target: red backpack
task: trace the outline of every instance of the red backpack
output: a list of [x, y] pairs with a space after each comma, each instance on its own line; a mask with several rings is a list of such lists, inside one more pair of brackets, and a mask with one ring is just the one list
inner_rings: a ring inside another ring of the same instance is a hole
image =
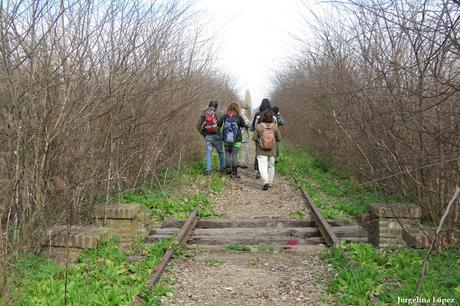
[[209, 134], [213, 134], [217, 133], [218, 129], [217, 121], [217, 115], [215, 110], [209, 109], [204, 113], [203, 118], [203, 129], [205, 133]]

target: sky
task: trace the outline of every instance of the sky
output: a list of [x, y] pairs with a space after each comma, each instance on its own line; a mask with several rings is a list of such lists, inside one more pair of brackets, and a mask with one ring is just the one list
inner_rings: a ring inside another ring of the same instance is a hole
[[294, 37], [306, 37], [306, 24], [303, 20], [302, 14], [307, 10], [300, 0], [199, 0], [197, 4], [207, 15], [209, 22], [207, 29], [210, 34], [215, 34], [216, 44], [218, 50], [216, 63], [219, 68], [233, 77], [240, 98], [244, 98], [246, 88], [251, 92], [253, 107], [257, 107], [265, 96], [270, 98], [269, 94], [272, 87], [271, 79], [274, 71], [280, 68], [288, 59], [290, 55], [296, 54], [300, 47], [299, 40]]

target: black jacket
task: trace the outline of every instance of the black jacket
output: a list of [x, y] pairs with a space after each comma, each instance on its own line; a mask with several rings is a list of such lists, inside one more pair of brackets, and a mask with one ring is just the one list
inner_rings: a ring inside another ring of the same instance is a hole
[[253, 123], [252, 121], [251, 127], [251, 131], [253, 131], [255, 130], [261, 116], [261, 115], [264, 111], [271, 110], [271, 105], [268, 99], [263, 99], [258, 111], [254, 116]]

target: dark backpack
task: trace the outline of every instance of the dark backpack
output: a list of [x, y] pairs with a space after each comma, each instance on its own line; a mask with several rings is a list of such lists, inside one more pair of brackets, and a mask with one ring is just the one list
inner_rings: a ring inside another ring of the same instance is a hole
[[217, 117], [216, 111], [212, 109], [207, 109], [203, 116], [203, 131], [207, 134], [213, 134], [217, 133], [218, 130]]
[[225, 118], [223, 125], [223, 133], [222, 137], [223, 141], [227, 142], [228, 143], [235, 143], [237, 140], [238, 135], [239, 127], [237, 123], [237, 117], [235, 116], [232, 117], [227, 115]]
[[264, 150], [269, 150], [273, 149], [275, 141], [275, 136], [274, 132], [272, 128], [272, 124], [269, 124], [268, 126], [264, 123], [262, 123], [264, 130], [263, 128], [262, 134], [260, 138], [260, 142], [259, 144], [261, 149]]

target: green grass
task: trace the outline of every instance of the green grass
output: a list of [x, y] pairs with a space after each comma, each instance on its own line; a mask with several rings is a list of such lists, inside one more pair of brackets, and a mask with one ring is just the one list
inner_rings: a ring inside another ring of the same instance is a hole
[[179, 171], [173, 170], [164, 171], [161, 181], [166, 183], [166, 185], [157, 185], [151, 188], [141, 187], [133, 191], [122, 193], [114, 197], [111, 202], [118, 203], [136, 203], [140, 204], [143, 211], [148, 212], [154, 221], [161, 222], [167, 217], [172, 217], [182, 219], [186, 218], [193, 209], [197, 207], [197, 212], [199, 217], [219, 216], [220, 214], [213, 210], [213, 205], [208, 199], [204, 192], [198, 191], [178, 194], [172, 191], [180, 189], [184, 190], [193, 185], [195, 190], [205, 190], [210, 193], [219, 194], [224, 190], [225, 178], [216, 173], [210, 176], [203, 176], [205, 167], [204, 161], [194, 160]]
[[251, 248], [248, 246], [237, 243], [232, 243], [225, 246], [225, 251], [230, 252], [251, 252]]
[[[336, 248], [331, 248], [324, 254], [322, 259], [330, 263], [336, 271], [336, 275], [327, 289], [337, 297], [339, 305], [398, 305], [398, 299], [415, 298], [415, 293], [417, 282], [426, 250], [383, 248], [379, 249], [367, 244], [343, 244]], [[455, 303], [449, 305], [460, 305], [460, 248], [440, 252], [431, 257], [429, 267], [425, 277], [424, 285], [419, 296], [426, 299], [434, 297], [455, 299]]]
[[210, 176], [203, 175], [206, 169], [204, 157], [192, 160], [187, 163], [182, 165], [180, 169], [174, 169], [170, 168], [161, 170], [157, 175], [157, 180], [155, 186], [151, 186], [156, 190], [166, 191], [174, 188], [194, 185], [213, 193], [218, 193], [222, 192], [225, 181], [225, 177], [219, 175], [217, 169], [219, 169], [218, 159], [215, 153], [213, 155], [213, 165], [214, 173]]
[[211, 258], [207, 258], [204, 260], [204, 264], [208, 266], [216, 266], [220, 265], [224, 263], [224, 260], [216, 258], [210, 257]]
[[257, 248], [257, 252], [262, 253], [273, 253], [275, 249], [274, 246], [268, 243], [262, 242], [264, 243], [260, 243]]
[[144, 291], [145, 298], [159, 305], [159, 296], [166, 294], [168, 290], [160, 287], [145, 293], [145, 286], [152, 269], [161, 259], [167, 249], [171, 247], [174, 241], [165, 240], [152, 245], [142, 245], [143, 253], [148, 255], [144, 261], [136, 263], [127, 263], [126, 259], [128, 255], [120, 250], [114, 241], [103, 243], [96, 249], [86, 251], [80, 255], [76, 264], [70, 265], [67, 272], [64, 267], [48, 260], [43, 256], [26, 255], [15, 261], [15, 269], [14, 276], [11, 280], [12, 288], [16, 288], [14, 305], [65, 305], [65, 280], [67, 276], [67, 305], [132, 305], [135, 296]]
[[[170, 282], [162, 280], [151, 290], [146, 290], [147, 280], [153, 268], [161, 259], [165, 251], [175, 243], [171, 241], [161, 241], [153, 245], [147, 245], [142, 241], [138, 241], [133, 245], [131, 253], [137, 253], [148, 254], [143, 262], [130, 264], [125, 261], [130, 253], [121, 251], [116, 245], [115, 240], [102, 244], [99, 248], [84, 252], [77, 263], [70, 265], [66, 273], [65, 268], [48, 260], [43, 256], [37, 256], [29, 254], [20, 256], [13, 264], [8, 272], [9, 284], [8, 288], [13, 288], [14, 305], [65, 305], [64, 294], [65, 279], [67, 273], [67, 305], [132, 305], [136, 295], [141, 294], [145, 305], [160, 305], [160, 298], [170, 292], [169, 286]], [[226, 179], [216, 174], [209, 176], [204, 176], [204, 162], [195, 160], [186, 165], [179, 170], [165, 169], [161, 174], [157, 174], [157, 185], [150, 188], [142, 187], [130, 192], [121, 193], [113, 198], [111, 202], [132, 203], [139, 203], [143, 211], [148, 212], [153, 220], [160, 222], [167, 217], [186, 218], [193, 209], [197, 208], [198, 216], [203, 217], [218, 215], [213, 209], [213, 205], [202, 191], [176, 193], [172, 191], [180, 189], [184, 190], [193, 185], [193, 190], [205, 190], [212, 193], [221, 193]], [[180, 248], [175, 252], [175, 256], [179, 256], [182, 252]]]
[[292, 218], [303, 219], [305, 216], [305, 212], [298, 210], [294, 210], [290, 212], [289, 215]]
[[170, 193], [151, 191], [144, 188], [140, 188], [135, 191], [123, 195], [120, 200], [121, 203], [136, 203], [140, 204], [143, 210], [149, 213], [152, 218], [153, 219], [158, 222], [162, 221], [167, 217], [173, 217], [181, 219], [185, 219], [194, 208], [197, 208], [197, 213], [199, 217], [207, 217], [221, 215], [213, 210], [214, 205], [209, 201], [205, 194], [201, 192], [195, 193], [189, 193], [179, 196], [175, 196]]
[[277, 173], [287, 177], [294, 185], [293, 174], [298, 180], [300, 185], [309, 195], [313, 201], [318, 207], [323, 215], [328, 219], [343, 220], [350, 220], [352, 218], [368, 211], [369, 204], [375, 203], [398, 202], [405, 201], [402, 197], [393, 195], [389, 196], [382, 193], [364, 188], [357, 180], [348, 175], [344, 171], [331, 167], [328, 162], [306, 149], [297, 149], [285, 144], [281, 148], [281, 154], [278, 159], [277, 168]]

